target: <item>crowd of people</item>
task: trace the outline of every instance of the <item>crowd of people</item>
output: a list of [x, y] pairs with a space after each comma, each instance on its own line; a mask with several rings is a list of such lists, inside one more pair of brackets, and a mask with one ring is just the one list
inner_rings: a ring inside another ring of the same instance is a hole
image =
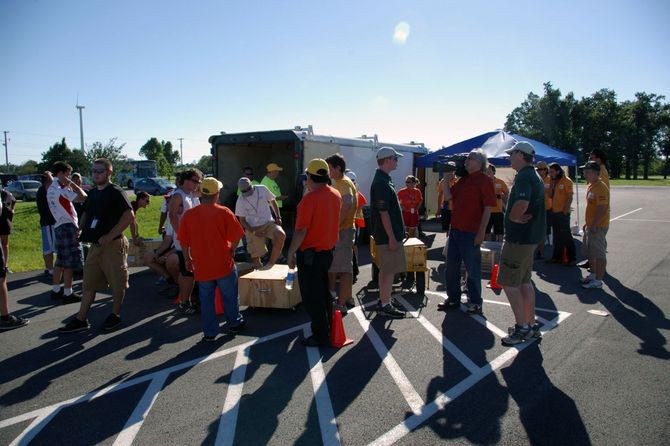
[[[482, 149], [471, 150], [464, 162], [465, 173], [458, 175], [451, 165], [438, 185], [438, 205], [443, 227], [448, 232], [445, 281], [448, 298], [437, 307], [443, 311], [461, 306], [461, 264], [466, 270], [467, 297], [466, 312], [477, 315], [483, 312], [480, 247], [486, 239], [502, 242], [499, 281], [514, 312], [515, 324], [503, 343], [510, 346], [541, 335], [534, 316], [535, 294], [530, 278], [534, 259], [541, 255], [549, 234], [553, 239], [553, 254], [547, 261], [575, 265], [576, 254], [569, 223], [574, 185], [558, 164], [535, 163], [533, 145], [520, 141], [507, 152], [516, 175], [511, 188], [497, 175]], [[164, 239], [159, 247], [144, 254], [144, 263], [159, 276], [157, 283], [178, 296], [178, 308], [185, 316], [200, 313], [204, 341], [213, 341], [221, 331], [214, 307], [217, 286], [225, 303], [226, 332], [239, 333], [246, 325], [239, 308], [238, 275], [234, 257], [238, 246], [242, 241], [255, 269], [270, 269], [281, 260], [287, 233], [282, 220], [283, 195], [276, 179], [283, 169], [275, 163], [269, 163], [263, 181], [254, 181], [252, 168], [246, 166], [237, 182], [238, 190], [234, 210], [220, 204], [221, 182], [192, 168], [178, 174], [176, 189], [164, 197], [158, 231]], [[43, 245], [45, 272], [52, 276], [51, 298], [63, 302], [80, 302], [79, 312], [58, 331], [65, 334], [90, 329], [87, 315], [99, 289], [110, 287], [113, 307], [101, 328], [110, 331], [121, 325], [122, 304], [128, 284], [127, 254], [130, 243], [142, 245], [135, 214], [150, 204], [151, 197], [141, 191], [131, 203], [123, 190], [111, 182], [112, 164], [104, 158], [93, 162], [93, 188], [86, 192], [67, 162], [55, 163], [51, 173], [45, 173], [37, 198]], [[303, 179], [304, 192], [297, 206], [294, 232], [286, 257], [289, 268], [297, 267], [301, 296], [312, 322], [312, 336], [302, 340], [305, 346], [328, 346], [334, 310], [345, 314], [353, 306], [352, 287], [358, 272], [356, 245], [359, 229], [366, 224], [361, 214], [366, 195], [356, 187], [356, 174], [347, 169], [345, 159], [338, 153], [327, 158], [309, 161]], [[375, 241], [375, 261], [379, 268], [378, 315], [401, 319], [406, 313], [391, 296], [395, 275], [406, 271], [404, 239], [421, 233], [419, 215], [424, 200], [417, 177], [407, 175], [404, 187], [397, 191], [390, 176], [403, 155], [390, 147], [381, 147], [376, 154], [377, 166], [369, 193], [370, 215], [368, 231]], [[588, 182], [584, 248], [592, 273], [580, 280], [585, 288], [601, 288], [606, 266], [606, 236], [609, 217], [609, 188], [604, 153], [594, 152], [583, 170]], [[27, 320], [9, 314], [6, 281], [6, 250], [0, 251], [1, 328], [6, 329], [25, 325]], [[82, 293], [72, 290], [75, 271], [83, 271]], [[122, 234], [129, 227], [131, 242]]]

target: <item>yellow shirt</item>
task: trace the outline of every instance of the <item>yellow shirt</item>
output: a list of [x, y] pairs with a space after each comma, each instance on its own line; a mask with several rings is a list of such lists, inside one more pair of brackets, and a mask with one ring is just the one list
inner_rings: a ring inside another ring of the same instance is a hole
[[550, 210], [552, 209], [551, 188], [551, 179], [549, 175], [548, 175], [543, 178], [544, 183], [545, 201], [545, 208], [546, 210]]
[[569, 178], [564, 176], [554, 185], [552, 200], [552, 211], [557, 213], [559, 212], [563, 212], [567, 201], [573, 194], [573, 183]]
[[608, 170], [604, 164], [603, 163], [600, 167], [599, 179], [603, 182], [608, 189], [608, 191], [610, 187]]
[[348, 195], [352, 197], [352, 204], [338, 230], [353, 228], [354, 226], [355, 215], [357, 210], [357, 191], [355, 186], [349, 177], [343, 176], [342, 178], [335, 181], [334, 187], [339, 191], [342, 198]]
[[501, 179], [494, 177], [494, 187], [497, 200], [496, 207], [492, 208], [491, 213], [503, 213], [503, 201], [502, 199], [503, 195], [509, 196], [509, 189], [506, 183]]
[[[585, 215], [585, 223], [587, 227], [608, 228], [610, 219], [609, 198], [610, 198], [609, 189], [601, 179], [593, 184], [589, 184], [586, 195], [587, 205]], [[602, 205], [606, 205], [607, 211], [600, 221], [595, 221], [598, 206]]]

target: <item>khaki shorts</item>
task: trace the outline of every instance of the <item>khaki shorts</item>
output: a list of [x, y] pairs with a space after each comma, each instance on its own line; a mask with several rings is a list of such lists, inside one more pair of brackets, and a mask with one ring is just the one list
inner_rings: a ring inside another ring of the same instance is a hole
[[406, 272], [406, 262], [405, 251], [402, 242], [398, 242], [398, 247], [397, 251], [393, 252], [389, 250], [389, 245], [375, 245], [376, 255], [376, 262], [381, 272], [386, 273], [397, 273]]
[[252, 258], [258, 258], [262, 257], [267, 253], [266, 240], [269, 239], [273, 239], [278, 230], [279, 230], [277, 225], [274, 221], [270, 221], [257, 229], [257, 231], [266, 231], [266, 236], [257, 236], [252, 232], [248, 230], [245, 230], [245, 235], [247, 239], [247, 251]]
[[584, 235], [584, 253], [588, 259], [606, 259], [607, 244], [606, 235], [609, 228], [595, 228], [587, 231]]
[[83, 291], [93, 291], [104, 289], [109, 286], [113, 293], [122, 291], [128, 288], [128, 273], [127, 264], [128, 240], [124, 236], [115, 240], [104, 246], [96, 244], [91, 244], [84, 266]]
[[338, 239], [333, 252], [333, 260], [329, 272], [334, 273], [353, 273], [353, 246], [355, 238], [355, 228], [349, 228], [338, 231]]
[[514, 287], [518, 287], [523, 284], [529, 284], [531, 281], [531, 272], [533, 263], [534, 253], [537, 245], [520, 244], [510, 243], [505, 241], [502, 246], [501, 259], [501, 263], [497, 282], [504, 286]]

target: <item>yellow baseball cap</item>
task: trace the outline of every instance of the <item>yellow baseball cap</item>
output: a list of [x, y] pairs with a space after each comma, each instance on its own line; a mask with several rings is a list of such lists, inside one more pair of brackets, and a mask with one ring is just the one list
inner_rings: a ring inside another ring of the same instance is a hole
[[203, 195], [215, 195], [222, 187], [222, 183], [214, 177], [207, 177], [202, 180], [200, 185], [200, 189]]
[[329, 168], [327, 163], [325, 160], [317, 158], [318, 159], [313, 159], [309, 162], [307, 167], [306, 172], [312, 175], [319, 176], [329, 176]]
[[266, 166], [266, 171], [269, 172], [277, 171], [281, 171], [284, 169], [275, 163], [271, 163]]

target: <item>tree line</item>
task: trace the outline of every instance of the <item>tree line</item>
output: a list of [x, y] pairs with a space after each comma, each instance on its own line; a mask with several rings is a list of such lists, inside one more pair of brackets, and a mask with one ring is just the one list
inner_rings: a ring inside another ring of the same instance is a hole
[[572, 91], [563, 96], [560, 90], [547, 81], [542, 96], [530, 92], [525, 100], [507, 116], [504, 130], [538, 140], [566, 152], [577, 155], [579, 162], [587, 161], [589, 152], [600, 148], [607, 156], [610, 176], [616, 178], [637, 179], [640, 173], [645, 180], [652, 174], [662, 174], [665, 179], [670, 171], [670, 104], [664, 102], [665, 96], [643, 92], [637, 92], [634, 100], [618, 101], [616, 92], [609, 89], [602, 89], [587, 97], [576, 99]]

